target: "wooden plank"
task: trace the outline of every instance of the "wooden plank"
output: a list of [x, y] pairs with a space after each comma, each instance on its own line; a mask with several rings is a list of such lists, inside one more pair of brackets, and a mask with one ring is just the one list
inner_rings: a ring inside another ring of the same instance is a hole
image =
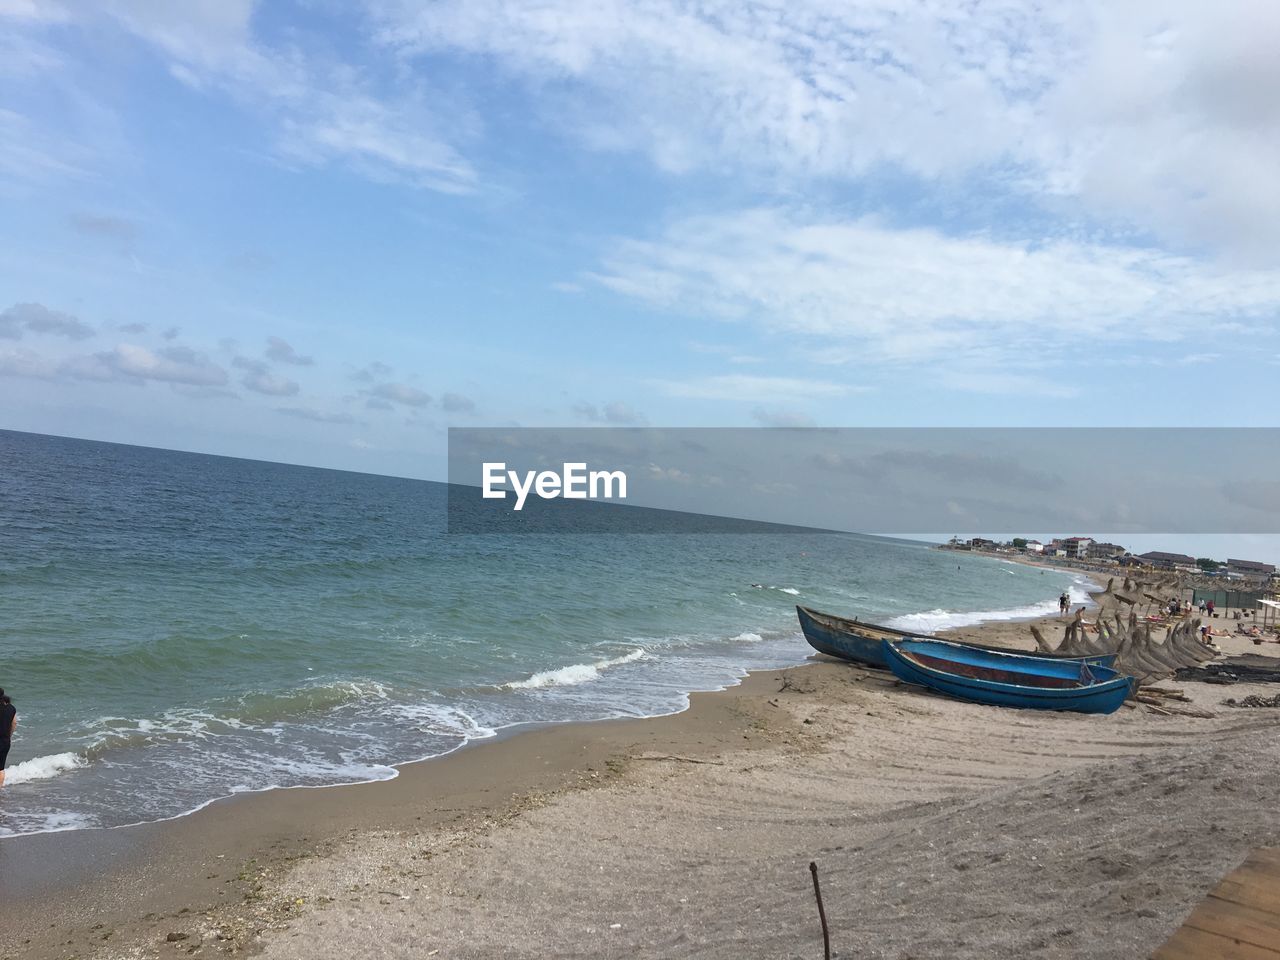
[[1258, 848], [1252, 852], [1246, 860], [1246, 863], [1266, 864], [1272, 866], [1280, 875], [1280, 848]]
[[1280, 848], [1259, 848], [1251, 853], [1244, 863], [1225, 877], [1201, 904], [1197, 906], [1180, 929], [1153, 956], [1153, 960], [1280, 960]]
[[1193, 912], [1186, 922], [1186, 926], [1280, 952], [1280, 914], [1261, 911], [1210, 895]]
[[1252, 865], [1245, 865], [1235, 871], [1218, 886], [1212, 893], [1216, 897], [1258, 910], [1271, 913], [1280, 914], [1280, 879], [1269, 873], [1256, 871]]
[[1174, 936], [1153, 955], [1152, 960], [1276, 960], [1280, 953], [1275, 950], [1246, 943], [1184, 925]]

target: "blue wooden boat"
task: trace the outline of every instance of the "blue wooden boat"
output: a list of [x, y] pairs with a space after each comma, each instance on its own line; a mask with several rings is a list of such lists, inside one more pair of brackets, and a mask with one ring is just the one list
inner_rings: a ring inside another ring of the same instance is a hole
[[[884, 669], [890, 668], [882, 649], [884, 640], [913, 639], [939, 639], [911, 634], [895, 629], [823, 613], [798, 605], [796, 611], [802, 631], [808, 643], [818, 651], [832, 657]], [[1037, 653], [1033, 656], [1075, 661], [1083, 660], [1101, 666], [1112, 666], [1116, 658], [1114, 654], [1085, 657], [1067, 657]], [[1007, 648], [995, 647], [978, 643], [937, 640], [940, 642], [979, 649], [1007, 652]]]
[[1080, 661], [1058, 660], [972, 648], [936, 640], [904, 639], [882, 641], [883, 653], [893, 673], [905, 682], [919, 685], [963, 699], [990, 705], [1109, 714], [1118, 709], [1131, 692], [1133, 679], [1111, 668]]

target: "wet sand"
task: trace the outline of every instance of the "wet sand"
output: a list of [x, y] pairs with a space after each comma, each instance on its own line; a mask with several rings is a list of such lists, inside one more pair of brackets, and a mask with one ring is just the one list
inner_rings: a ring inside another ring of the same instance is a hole
[[[1257, 845], [1280, 842], [1272, 813], [1280, 799], [1280, 710], [1227, 708], [1221, 701], [1274, 688], [1176, 683], [1209, 718], [1160, 715], [1143, 706], [1105, 718], [1008, 710], [960, 703], [897, 684], [883, 673], [825, 660], [810, 666], [755, 674], [730, 691], [692, 696], [690, 710], [667, 718], [558, 725], [531, 730], [402, 769], [396, 781], [320, 790], [289, 790], [237, 797], [168, 824], [21, 838], [0, 843], [0, 957], [216, 957], [249, 950], [270, 957], [813, 957], [822, 949], [807, 864], [817, 860], [838, 955], [893, 958], [1136, 957], [1154, 950], [1212, 885]], [[1030, 648], [1026, 624], [997, 623], [957, 630], [955, 636]], [[1231, 652], [1271, 652], [1235, 638], [1218, 641]]]

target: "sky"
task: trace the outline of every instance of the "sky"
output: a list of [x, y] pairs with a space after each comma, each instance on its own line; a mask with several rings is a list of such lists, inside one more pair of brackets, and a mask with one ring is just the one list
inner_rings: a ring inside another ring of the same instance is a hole
[[444, 477], [446, 427], [500, 425], [819, 426], [1272, 426], [1280, 365], [1280, 5], [1269, 2], [827, 2], [390, 0], [97, 0], [0, 0], [0, 427], [434, 479]]

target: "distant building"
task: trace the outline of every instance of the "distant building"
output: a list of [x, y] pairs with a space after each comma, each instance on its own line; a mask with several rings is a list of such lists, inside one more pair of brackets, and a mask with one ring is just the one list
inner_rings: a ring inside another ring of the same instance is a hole
[[1094, 542], [1091, 538], [1085, 537], [1069, 537], [1059, 541], [1059, 546], [1064, 550], [1067, 557], [1075, 559], [1085, 559], [1088, 555], [1088, 549]]
[[1226, 565], [1228, 573], [1244, 576], [1262, 578], [1268, 578], [1276, 573], [1276, 565], [1253, 561], [1233, 559], [1228, 559]]
[[971, 549], [978, 550], [991, 549], [996, 546], [996, 541], [978, 537], [970, 538], [969, 544]]
[[1117, 560], [1127, 552], [1122, 546], [1113, 543], [1099, 542], [1094, 542], [1089, 545], [1087, 549], [1087, 555], [1090, 559], [1109, 560]]
[[1028, 540], [1025, 546], [1025, 551], [1029, 553], [1035, 553], [1039, 554], [1044, 552], [1045, 548], [1044, 544], [1037, 540]]
[[1195, 558], [1186, 555], [1159, 551], [1153, 551], [1139, 555], [1139, 559], [1146, 565], [1162, 569], [1197, 570]]

